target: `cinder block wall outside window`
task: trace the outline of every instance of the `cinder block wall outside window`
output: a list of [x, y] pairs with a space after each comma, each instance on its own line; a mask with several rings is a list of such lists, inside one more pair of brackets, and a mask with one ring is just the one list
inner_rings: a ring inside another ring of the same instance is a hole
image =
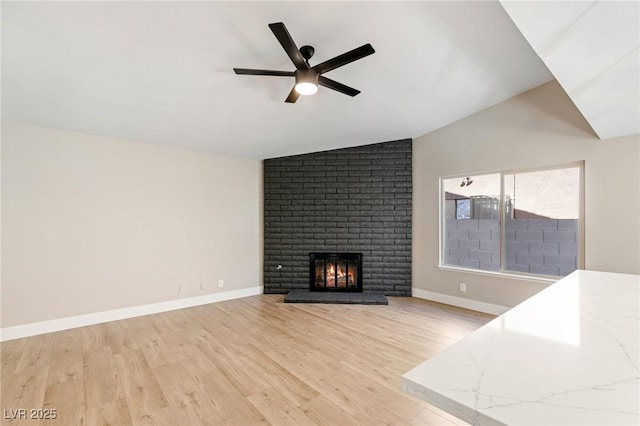
[[[505, 229], [506, 269], [510, 271], [559, 276], [567, 275], [577, 269], [577, 257], [578, 219], [507, 219]], [[446, 253], [445, 264], [477, 269], [497, 271], [500, 269], [500, 232], [498, 220], [468, 219], [447, 219], [445, 245]]]

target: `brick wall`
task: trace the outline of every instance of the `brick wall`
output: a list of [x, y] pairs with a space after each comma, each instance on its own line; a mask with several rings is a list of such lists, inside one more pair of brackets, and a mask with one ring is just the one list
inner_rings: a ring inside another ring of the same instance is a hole
[[563, 276], [573, 272], [577, 267], [577, 253], [578, 221], [573, 219], [517, 219], [506, 221], [505, 232], [506, 256], [506, 265], [508, 270], [539, 274]]
[[[505, 221], [506, 269], [512, 271], [549, 275], [564, 276], [574, 271], [577, 267], [577, 249], [578, 221], [571, 219], [512, 219]], [[445, 263], [449, 265], [457, 265], [470, 268], [498, 271], [500, 267], [500, 233], [498, 220], [463, 220], [447, 219], [446, 226], [445, 248], [446, 252]]]
[[[381, 290], [389, 296], [411, 296], [412, 141], [408, 139], [358, 147], [264, 160], [264, 293], [286, 293], [293, 289], [309, 289], [309, 252], [363, 252], [363, 290]], [[278, 271], [277, 264], [282, 264], [283, 268]]]
[[445, 263], [449, 265], [457, 265], [462, 267], [498, 271], [500, 267], [500, 232], [498, 220], [482, 219], [446, 219], [446, 225], [445, 248], [446, 252]]

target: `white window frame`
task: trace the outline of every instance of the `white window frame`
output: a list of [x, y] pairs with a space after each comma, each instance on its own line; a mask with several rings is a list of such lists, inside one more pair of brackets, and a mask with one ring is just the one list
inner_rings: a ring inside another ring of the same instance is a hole
[[[555, 282], [561, 277], [505, 270], [506, 244], [504, 224], [505, 207], [506, 199], [504, 184], [504, 175], [571, 168], [579, 168], [579, 189], [578, 238], [577, 269], [584, 269], [585, 265], [584, 196], [584, 184], [585, 164], [584, 160], [570, 163], [532, 168], [477, 172], [443, 176], [439, 177], [439, 228], [438, 269], [469, 273], [479, 275], [487, 275], [543, 282]], [[462, 267], [455, 265], [445, 265], [445, 247], [446, 229], [444, 180], [453, 179], [462, 179], [467, 176], [491, 175], [492, 174], [499, 174], [500, 184], [500, 211], [499, 215], [500, 237], [500, 271], [493, 271]]]

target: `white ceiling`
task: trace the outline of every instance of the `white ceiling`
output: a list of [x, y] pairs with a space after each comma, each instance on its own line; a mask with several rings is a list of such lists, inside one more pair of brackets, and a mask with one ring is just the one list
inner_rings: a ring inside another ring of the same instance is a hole
[[[506, 5], [521, 33], [499, 2], [37, 2], [2, 2], [2, 119], [127, 139], [176, 146], [259, 159], [420, 136], [555, 78], [540, 57], [549, 57], [550, 68], [571, 96], [599, 134], [600, 128], [615, 127], [617, 116], [580, 105], [597, 106], [593, 93], [603, 93], [608, 85], [585, 95], [579, 82], [587, 75], [581, 72], [584, 60], [572, 68], [561, 61], [566, 52], [548, 47], [550, 34], [536, 29], [547, 9]], [[354, 99], [322, 87], [315, 96], [301, 97], [295, 105], [283, 103], [294, 82], [290, 77], [235, 76], [232, 67], [294, 70], [289, 60], [267, 25], [283, 21], [298, 45], [311, 44], [316, 50], [312, 65], [369, 42], [377, 53], [331, 72], [326, 76], [363, 91]], [[591, 31], [616, 31], [615, 23], [574, 25], [567, 13], [567, 20], [553, 20], [552, 35], [566, 27], [573, 28], [571, 44], [553, 43], [566, 49], [580, 45], [579, 34]], [[618, 60], [602, 42], [595, 61], [606, 68]], [[615, 73], [607, 79], [626, 88], [630, 86]], [[634, 134], [633, 125], [616, 127]], [[607, 15], [606, 6], [591, 9]], [[534, 40], [532, 49], [522, 33]], [[637, 58], [638, 41], [634, 38], [635, 54]], [[599, 71], [592, 65], [590, 75]]]
[[502, 2], [509, 15], [582, 113], [598, 136], [603, 139], [640, 133], [640, 1], [594, 2], [520, 2]]

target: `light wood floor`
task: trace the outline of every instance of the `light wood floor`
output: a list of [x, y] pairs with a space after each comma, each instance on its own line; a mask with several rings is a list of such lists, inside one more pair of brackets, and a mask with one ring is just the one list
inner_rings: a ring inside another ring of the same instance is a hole
[[[278, 294], [251, 297], [10, 341], [1, 343], [1, 405], [4, 417], [14, 409], [56, 409], [57, 419], [40, 421], [41, 425], [148, 425], [152, 424], [179, 425], [213, 424], [218, 425], [297, 425], [314, 424], [337, 425], [401, 425], [462, 423], [453, 417], [401, 391], [400, 375], [489, 321], [491, 316], [412, 298], [390, 298], [389, 306], [287, 304]], [[38, 420], [14, 421], [3, 418], [2, 424], [38, 424]]]

